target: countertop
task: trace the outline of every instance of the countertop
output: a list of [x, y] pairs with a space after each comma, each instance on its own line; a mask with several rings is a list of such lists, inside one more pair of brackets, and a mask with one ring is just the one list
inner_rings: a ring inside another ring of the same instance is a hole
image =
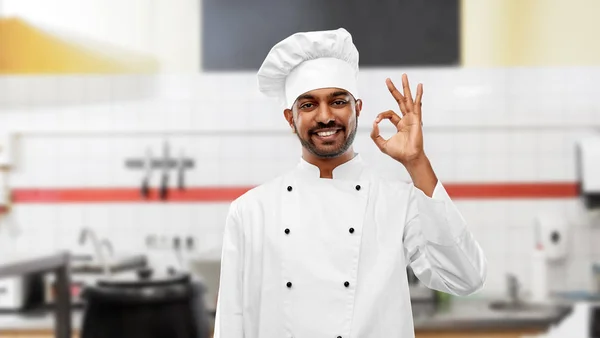
[[[491, 331], [514, 330], [546, 330], [564, 318], [571, 310], [572, 306], [567, 303], [556, 303], [547, 311], [537, 313], [493, 311], [488, 307], [492, 300], [455, 298], [446, 309], [436, 310], [430, 305], [413, 302], [414, 324], [416, 331]], [[52, 330], [54, 326], [54, 318], [53, 313], [46, 311], [39, 311], [27, 314], [14, 314], [0, 313], [0, 331], [37, 331]], [[80, 329], [83, 312], [79, 309], [73, 311], [72, 326], [75, 331]]]
[[455, 299], [444, 309], [431, 309], [429, 305], [413, 304], [414, 327], [416, 331], [493, 331], [516, 330], [538, 330], [543, 331], [565, 318], [572, 310], [572, 303], [561, 301], [555, 301], [548, 305], [547, 310], [537, 312], [492, 310], [489, 305], [495, 300], [469, 299]]
[[[54, 330], [55, 337], [60, 338], [65, 338], [70, 337], [73, 330], [72, 324], [71, 305], [71, 296], [69, 288], [69, 268], [70, 254], [64, 251], [50, 253], [36, 254], [32, 252], [25, 254], [15, 255], [3, 259], [0, 265], [0, 277], [9, 277], [23, 275], [33, 274], [54, 273], [56, 280], [56, 296], [55, 309], [54, 313], [49, 312], [47, 317], [52, 319], [53, 324], [47, 328]], [[15, 322], [12, 319], [9, 324]]]
[[[42, 311], [35, 311], [31, 313], [14, 313], [0, 312], [0, 332], [5, 331], [51, 331], [55, 329], [55, 324], [56, 322], [54, 313], [46, 310]], [[80, 310], [76, 310], [72, 312], [71, 321], [72, 319], [72, 330], [78, 331], [80, 329], [83, 312]]]
[[54, 252], [52, 253], [48, 253], [36, 255], [34, 254], [15, 256], [3, 259], [0, 263], [0, 277], [9, 277], [33, 273], [52, 272], [57, 269], [66, 267], [69, 260], [69, 254], [66, 252]]

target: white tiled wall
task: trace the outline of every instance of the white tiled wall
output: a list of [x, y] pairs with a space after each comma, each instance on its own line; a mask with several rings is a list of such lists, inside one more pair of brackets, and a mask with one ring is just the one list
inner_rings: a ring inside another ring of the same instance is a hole
[[[0, 77], [0, 132], [18, 133], [15, 167], [8, 180], [12, 188], [97, 187], [140, 187], [143, 172], [125, 169], [125, 158], [142, 157], [149, 146], [156, 157], [161, 155], [165, 139], [172, 145], [171, 154], [178, 157], [180, 151], [195, 160], [196, 167], [186, 173], [186, 183], [191, 186], [260, 184], [290, 168], [298, 159], [300, 147], [294, 135], [290, 133], [277, 104], [264, 98], [256, 90], [254, 73], [228, 73], [191, 75], [125, 76]], [[579, 136], [600, 127], [600, 88], [591, 80], [600, 77], [600, 68], [546, 69], [419, 69], [365, 69], [361, 74], [361, 95], [365, 103], [354, 148], [385, 173], [395, 178], [409, 179], [402, 167], [379, 152], [369, 138], [371, 122], [380, 111], [397, 108], [383, 82], [388, 75], [399, 83], [401, 73], [406, 70], [413, 84], [424, 82], [425, 148], [442, 182], [575, 182], [574, 143]], [[207, 204], [150, 202], [126, 204], [17, 204], [9, 216], [0, 221], [0, 253], [21, 250], [67, 248], [82, 250], [77, 243], [78, 230], [83, 226], [93, 227], [100, 235], [111, 237], [118, 251], [135, 252], [146, 250], [145, 238], [148, 234], [193, 235], [198, 245], [194, 256], [218, 260], [223, 222], [228, 205], [224, 203]], [[557, 290], [591, 288], [590, 264], [600, 257], [595, 241], [600, 235], [600, 230], [589, 225], [578, 199], [512, 200], [456, 200], [458, 205], [485, 250], [489, 263], [488, 293], [504, 292], [506, 272], [518, 274], [527, 288], [528, 254], [533, 245], [533, 219], [541, 212], [552, 212], [569, 224], [572, 244], [566, 261], [552, 267], [550, 285]], [[151, 252], [159, 261], [172, 264], [173, 255], [168, 252]], [[158, 173], [154, 173], [152, 184], [158, 186]], [[392, 128], [382, 129], [384, 135], [391, 135]]]

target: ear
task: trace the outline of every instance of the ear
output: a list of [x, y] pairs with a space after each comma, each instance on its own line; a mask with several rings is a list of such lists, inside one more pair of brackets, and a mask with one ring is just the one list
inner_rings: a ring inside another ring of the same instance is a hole
[[356, 117], [359, 117], [362, 109], [362, 101], [363, 100], [359, 99], [357, 101], [356, 99], [355, 109], [356, 113]]
[[286, 120], [294, 133], [296, 133], [296, 132], [293, 121], [293, 111], [289, 109], [285, 109], [283, 113]]

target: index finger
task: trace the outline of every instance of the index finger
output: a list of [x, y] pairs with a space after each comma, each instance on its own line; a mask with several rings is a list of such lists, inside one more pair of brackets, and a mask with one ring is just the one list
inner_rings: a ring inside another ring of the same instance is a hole
[[378, 114], [375, 121], [377, 123], [382, 122], [380, 121], [384, 119], [388, 119], [396, 126], [401, 120], [401, 119], [394, 111], [390, 110], [387, 111], [379, 114]]

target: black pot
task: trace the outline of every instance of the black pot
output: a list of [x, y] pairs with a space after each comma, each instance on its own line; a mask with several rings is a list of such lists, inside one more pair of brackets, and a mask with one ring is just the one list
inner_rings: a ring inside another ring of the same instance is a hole
[[153, 271], [149, 269], [138, 270], [137, 278], [125, 279], [121, 278], [109, 279], [98, 281], [96, 286], [85, 288], [82, 293], [82, 298], [85, 303], [85, 307], [81, 332], [81, 338], [179, 338], [191, 338], [208, 337], [205, 322], [202, 300], [202, 288], [193, 284], [188, 274], [172, 272], [161, 276], [153, 276]]

